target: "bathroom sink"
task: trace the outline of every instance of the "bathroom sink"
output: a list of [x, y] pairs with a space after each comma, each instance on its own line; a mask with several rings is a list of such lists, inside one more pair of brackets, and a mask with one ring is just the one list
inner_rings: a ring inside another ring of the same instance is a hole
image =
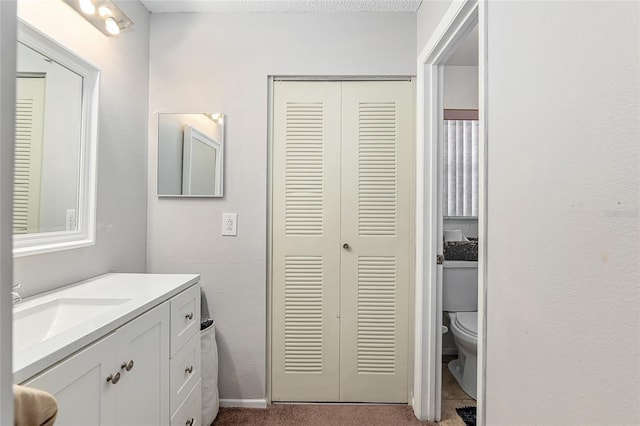
[[13, 322], [13, 351], [18, 352], [32, 345], [39, 343], [88, 321], [130, 300], [125, 298], [58, 298], [34, 306], [23, 309], [19, 306], [14, 309]]

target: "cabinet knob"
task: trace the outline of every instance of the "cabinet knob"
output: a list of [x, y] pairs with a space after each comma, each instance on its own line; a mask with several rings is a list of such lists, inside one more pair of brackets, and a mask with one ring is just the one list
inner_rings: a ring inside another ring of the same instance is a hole
[[342, 247], [344, 248], [342, 249], [348, 250], [350, 249], [350, 245], [348, 243], [344, 243]]
[[193, 366], [188, 366], [190, 367], [185, 368], [185, 372], [189, 374], [191, 374], [193, 371]]
[[194, 315], [193, 312], [191, 312], [185, 315], [185, 317], [186, 319], [191, 320], [192, 320]]
[[121, 369], [125, 369], [126, 371], [130, 371], [133, 369], [134, 365], [134, 361], [132, 360], [128, 361], [127, 363], [127, 361], [123, 362], [121, 366]]
[[115, 385], [116, 384], [119, 382], [120, 378], [121, 377], [120, 372], [115, 372], [117, 373], [111, 374], [106, 378], [107, 383], [108, 382], [110, 382]]
[[186, 421], [186, 426], [193, 426], [194, 422], [194, 418], [192, 418]]

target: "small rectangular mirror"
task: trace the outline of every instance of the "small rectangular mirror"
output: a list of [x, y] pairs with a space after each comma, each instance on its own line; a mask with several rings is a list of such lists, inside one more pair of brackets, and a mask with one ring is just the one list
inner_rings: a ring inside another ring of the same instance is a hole
[[224, 117], [222, 113], [158, 113], [158, 196], [173, 197], [223, 197], [224, 141]]

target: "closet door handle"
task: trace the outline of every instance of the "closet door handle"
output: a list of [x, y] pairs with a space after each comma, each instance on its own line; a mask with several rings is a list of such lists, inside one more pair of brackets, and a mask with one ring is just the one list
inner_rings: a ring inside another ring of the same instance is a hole
[[348, 250], [350, 249], [350, 245], [348, 243], [344, 243], [342, 247], [344, 248], [342, 249]]

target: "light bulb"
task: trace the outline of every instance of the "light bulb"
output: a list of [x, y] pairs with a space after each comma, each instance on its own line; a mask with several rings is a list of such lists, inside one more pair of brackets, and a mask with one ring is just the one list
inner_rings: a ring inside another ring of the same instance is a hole
[[79, 5], [81, 9], [85, 14], [92, 15], [95, 13], [95, 7], [91, 0], [79, 0]]
[[113, 16], [112, 12], [110, 8], [106, 6], [100, 6], [98, 10], [99, 15], [102, 17], [109, 17]]
[[109, 33], [113, 35], [117, 35], [120, 33], [120, 29], [117, 23], [114, 18], [110, 17], [109, 17], [105, 19], [105, 23], [106, 29]]

